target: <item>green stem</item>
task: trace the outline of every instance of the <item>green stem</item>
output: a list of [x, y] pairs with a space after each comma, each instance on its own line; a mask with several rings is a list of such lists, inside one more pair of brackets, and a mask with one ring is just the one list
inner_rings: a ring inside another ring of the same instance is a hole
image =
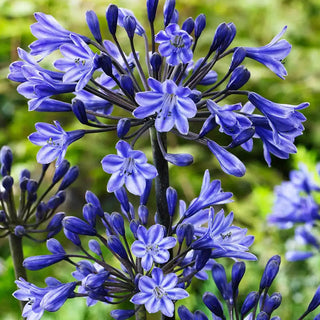
[[[15, 278], [18, 279], [21, 277], [26, 280], [27, 280], [26, 270], [23, 266], [24, 254], [23, 256], [22, 238], [18, 237], [14, 234], [10, 233], [9, 238], [9, 242], [11, 257], [12, 257], [15, 274]], [[20, 301], [20, 302], [21, 309], [22, 311], [25, 303], [26, 302]]]
[[[158, 175], [155, 179], [156, 202], [157, 208], [157, 212], [160, 224], [168, 228], [170, 224], [170, 218], [166, 198], [166, 191], [169, 186], [169, 175], [168, 162], [164, 158], [159, 146], [157, 138], [156, 130], [152, 127], [150, 130], [151, 141], [153, 152], [153, 156], [154, 164], [157, 170]], [[162, 140], [164, 146], [166, 149], [166, 133], [161, 133], [160, 136]]]
[[144, 320], [148, 319], [146, 317], [146, 311], [144, 305], [135, 305], [136, 314], [135, 312], [135, 314], [136, 320]]

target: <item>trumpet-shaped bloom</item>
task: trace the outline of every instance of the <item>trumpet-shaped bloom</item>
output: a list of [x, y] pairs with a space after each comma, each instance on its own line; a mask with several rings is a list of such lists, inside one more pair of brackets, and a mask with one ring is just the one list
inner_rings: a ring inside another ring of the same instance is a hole
[[64, 158], [68, 146], [73, 142], [81, 138], [85, 134], [85, 130], [78, 130], [67, 132], [63, 129], [58, 121], [54, 121], [55, 126], [50, 124], [44, 123], [36, 123], [35, 127], [38, 131], [33, 133], [28, 137], [31, 142], [42, 147], [39, 151], [37, 155], [37, 162], [44, 164], [50, 163], [54, 161], [57, 157], [56, 166], [59, 166]]
[[159, 268], [154, 268], [151, 273], [151, 278], [147, 276], [142, 276], [139, 280], [138, 286], [140, 291], [133, 296], [130, 301], [135, 304], [141, 304], [145, 305], [146, 310], [150, 313], [155, 313], [159, 311], [163, 314], [169, 317], [172, 317], [174, 312], [174, 305], [173, 301], [183, 299], [189, 296], [189, 295], [184, 289], [176, 287], [178, 283], [178, 278], [176, 274], [172, 273], [164, 275], [162, 270]]
[[142, 119], [154, 115], [156, 116], [155, 123], [156, 129], [161, 132], [169, 132], [175, 125], [180, 133], [187, 134], [189, 130], [188, 118], [192, 118], [196, 115], [197, 109], [194, 102], [190, 97], [191, 91], [188, 87], [177, 86], [174, 81], [168, 80], [162, 83], [152, 78], [149, 78], [148, 83], [152, 90], [152, 91], [137, 93], [136, 100], [139, 106], [132, 114], [137, 118]]
[[171, 24], [161, 31], [156, 35], [155, 40], [158, 43], [160, 43], [159, 48], [159, 52], [162, 56], [167, 58], [167, 63], [174, 66], [179, 64], [180, 62], [184, 63], [188, 63], [192, 60], [193, 54], [191, 48], [192, 42], [192, 38], [185, 30], [180, 30], [179, 25], [172, 23]]
[[158, 224], [151, 226], [148, 231], [145, 227], [140, 225], [137, 231], [137, 240], [131, 245], [132, 252], [136, 257], [142, 258], [141, 263], [143, 268], [147, 271], [151, 269], [153, 262], [158, 263], [164, 263], [168, 261], [170, 257], [170, 254], [168, 250], [174, 247], [176, 243], [176, 239], [173, 237], [164, 237], [164, 230], [162, 226]]
[[108, 182], [107, 188], [108, 192], [113, 192], [121, 188], [124, 183], [129, 191], [130, 192], [137, 195], [142, 195], [146, 186], [146, 179], [152, 179], [157, 176], [157, 172], [154, 166], [147, 163], [147, 159], [144, 153], [140, 151], [134, 150], [131, 147], [126, 141], [119, 141], [116, 146], [118, 155], [108, 155], [103, 158], [101, 162], [104, 171], [112, 174], [112, 175]]

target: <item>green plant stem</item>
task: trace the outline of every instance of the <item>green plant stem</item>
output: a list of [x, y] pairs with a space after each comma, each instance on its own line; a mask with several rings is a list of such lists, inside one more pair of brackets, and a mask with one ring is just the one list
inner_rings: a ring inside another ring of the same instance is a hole
[[[24, 254], [23, 256], [22, 238], [18, 237], [14, 234], [10, 233], [9, 238], [9, 242], [11, 257], [12, 257], [15, 274], [16, 279], [18, 279], [21, 277], [27, 280], [26, 270], [23, 266]], [[21, 310], [23, 310], [25, 303], [24, 301], [20, 301]]]
[[135, 305], [136, 314], [135, 312], [135, 314], [136, 320], [144, 320], [148, 319], [146, 317], [146, 311], [144, 305]]

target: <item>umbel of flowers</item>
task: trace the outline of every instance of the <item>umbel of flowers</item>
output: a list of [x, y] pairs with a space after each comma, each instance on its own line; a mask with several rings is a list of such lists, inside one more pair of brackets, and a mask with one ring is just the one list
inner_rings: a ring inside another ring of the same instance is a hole
[[[206, 19], [203, 14], [181, 22], [173, 0], [165, 1], [163, 9], [163, 29], [156, 33], [154, 26], [158, 5], [158, 0], [147, 0], [146, 5], [149, 27], [149, 31], [144, 28], [130, 11], [110, 4], [105, 13], [111, 40], [103, 40], [97, 15], [92, 11], [87, 11], [86, 18], [93, 39], [65, 29], [51, 16], [41, 13], [34, 14], [37, 22], [30, 27], [36, 39], [30, 46], [30, 53], [18, 48], [21, 60], [11, 64], [9, 79], [19, 82], [18, 91], [27, 98], [30, 111], [72, 113], [86, 129], [66, 131], [57, 120], [54, 124], [37, 123], [35, 132], [28, 137], [31, 142], [41, 147], [36, 160], [45, 165], [55, 160], [58, 168], [63, 164], [68, 146], [88, 134], [115, 131], [120, 140], [114, 144], [118, 154], [108, 154], [101, 161], [103, 170], [111, 175], [106, 190], [114, 193], [120, 204], [119, 212], [104, 212], [97, 197], [90, 191], [86, 192], [83, 219], [71, 216], [63, 217], [62, 224], [65, 235], [80, 250], [80, 254], [68, 253], [56, 239], [49, 239], [46, 244], [51, 254], [26, 258], [23, 265], [26, 269], [37, 270], [64, 261], [75, 266], [72, 283], [63, 283], [51, 277], [46, 280], [47, 288], [40, 288], [22, 278], [17, 281], [18, 289], [14, 294], [17, 299], [27, 302], [23, 310], [23, 316], [30, 320], [40, 319], [44, 311], [57, 311], [68, 298], [86, 297], [88, 307], [99, 301], [111, 304], [129, 300], [134, 304], [131, 310], [112, 310], [111, 315], [114, 319], [126, 319], [134, 315], [138, 319], [145, 319], [147, 313], [161, 312], [163, 319], [175, 318], [175, 301], [187, 298], [187, 290], [193, 278], [207, 279], [206, 269], [218, 268], [216, 260], [222, 257], [237, 259], [256, 260], [255, 256], [248, 251], [254, 239], [246, 230], [233, 225], [233, 212], [227, 215], [213, 206], [231, 202], [232, 193], [222, 191], [220, 181], [210, 179], [209, 170], [205, 172], [199, 196], [188, 204], [181, 200], [169, 182], [168, 162], [178, 166], [188, 166], [194, 161], [192, 155], [183, 153], [173, 154], [168, 151], [167, 134], [202, 144], [210, 150], [226, 173], [239, 177], [245, 175], [245, 165], [230, 151], [239, 146], [248, 151], [252, 150], [254, 137], [263, 142], [265, 161], [271, 165], [271, 154], [282, 159], [297, 151], [293, 141], [304, 129], [302, 123], [306, 118], [298, 111], [308, 106], [306, 102], [295, 106], [272, 102], [259, 94], [242, 89], [251, 76], [244, 64], [247, 59], [252, 59], [264, 65], [282, 79], [287, 73], [281, 61], [290, 53], [291, 45], [281, 38], [286, 27], [266, 45], [258, 48], [244, 47], [230, 47], [236, 34], [234, 23], [222, 23], [217, 27], [208, 50], [202, 58], [196, 59], [197, 45], [206, 26]], [[138, 142], [149, 131], [154, 160], [150, 164], [143, 151], [135, 149]], [[269, 317], [273, 309], [264, 309], [264, 303], [270, 305], [275, 300], [264, 291], [266, 284], [251, 305], [255, 308], [250, 319], [255, 317], [258, 299], [263, 298], [261, 310]], [[53, 62], [54, 70], [45, 69], [40, 62], [56, 50], [62, 57]], [[217, 74], [213, 69], [221, 60], [229, 57], [230, 64], [224, 74]], [[245, 103], [228, 104], [220, 102], [230, 96], [240, 96]], [[135, 209], [129, 200], [127, 191], [140, 197], [140, 205]], [[157, 212], [149, 212], [147, 201], [150, 194], [155, 197]], [[182, 319], [204, 319], [183, 309], [179, 313]], [[63, 102], [55, 98], [66, 93], [75, 95], [71, 102]], [[223, 147], [219, 141], [219, 135], [229, 135], [229, 144]], [[118, 32], [125, 32], [128, 38], [123, 44], [118, 41]], [[230, 318], [234, 320], [233, 310], [237, 305], [229, 300]], [[105, 258], [110, 251], [117, 261], [114, 265]], [[144, 52], [136, 52], [137, 41], [144, 43]], [[209, 309], [214, 313], [217, 299], [210, 300]], [[271, 284], [273, 271], [267, 271], [266, 282]], [[220, 311], [215, 319], [226, 319]], [[237, 278], [234, 290], [241, 280], [241, 276], [233, 276]], [[150, 192], [155, 179], [155, 192]]]

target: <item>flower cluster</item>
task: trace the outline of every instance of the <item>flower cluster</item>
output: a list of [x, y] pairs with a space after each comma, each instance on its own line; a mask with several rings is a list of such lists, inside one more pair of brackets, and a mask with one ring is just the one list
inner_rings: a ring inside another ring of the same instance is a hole
[[[269, 295], [269, 290], [278, 273], [281, 261], [280, 256], [273, 256], [268, 261], [260, 281], [259, 290], [250, 292], [239, 306], [239, 285], [246, 271], [246, 267], [244, 262], [235, 262], [232, 268], [231, 282], [228, 282], [225, 269], [221, 264], [215, 263], [212, 267], [212, 277], [223, 299], [226, 304], [229, 315], [229, 319], [260, 320], [280, 320], [280, 316], [274, 316], [271, 318], [272, 314], [280, 305], [282, 301], [282, 297], [280, 293], [276, 292]], [[221, 302], [212, 292], [205, 292], [203, 296], [203, 301], [206, 306], [212, 313], [212, 319], [217, 320], [223, 320], [227, 319]], [[208, 320], [208, 317], [201, 311], [197, 311], [193, 314], [184, 305], [178, 308], [178, 313], [181, 320]], [[305, 312], [297, 319], [302, 320], [320, 305], [320, 287], [318, 287], [314, 296]], [[314, 320], [319, 319], [320, 314], [315, 316]]]
[[[275, 224], [280, 228], [286, 228], [295, 227], [295, 250], [291, 250], [286, 253], [286, 258], [291, 261], [302, 260], [311, 257], [320, 250], [320, 242], [315, 235], [315, 227], [317, 222], [320, 218], [319, 209], [319, 205], [317, 201], [317, 194], [320, 190], [320, 186], [313, 179], [312, 175], [304, 164], [300, 163], [298, 170], [294, 170], [290, 172], [290, 181], [286, 181], [275, 188], [275, 200], [272, 214], [269, 215], [269, 223]], [[303, 251], [297, 248], [302, 246], [309, 246], [311, 250]]]
[[[36, 124], [37, 132], [29, 136], [30, 142], [42, 146], [37, 158], [40, 163], [48, 163], [57, 158], [57, 166], [62, 161], [69, 145], [89, 133], [100, 133], [114, 130], [122, 140], [121, 144], [135, 156], [120, 154], [123, 159], [107, 156], [102, 161], [104, 170], [113, 175], [107, 187], [111, 192], [125, 184], [130, 192], [141, 195], [145, 186], [145, 179], [155, 178], [156, 172], [147, 165], [139, 165], [146, 162], [141, 154], [138, 162], [136, 158], [137, 154], [133, 150], [136, 141], [150, 129], [157, 131], [155, 139], [165, 160], [179, 166], [190, 165], [194, 158], [189, 154], [168, 154], [161, 134], [170, 132], [182, 138], [200, 143], [208, 147], [226, 173], [239, 177], [245, 175], [245, 166], [230, 150], [240, 145], [249, 152], [253, 146], [253, 138], [258, 138], [263, 142], [265, 160], [270, 166], [272, 154], [282, 159], [297, 151], [293, 141], [304, 129], [302, 123], [306, 118], [299, 112], [309, 104], [303, 103], [296, 106], [275, 103], [254, 92], [240, 90], [250, 78], [250, 73], [244, 65], [246, 58], [252, 59], [264, 65], [283, 80], [287, 73], [282, 61], [290, 52], [291, 46], [285, 39], [280, 39], [286, 30], [286, 26], [268, 45], [256, 48], [246, 47], [230, 47], [236, 34], [236, 28], [233, 23], [221, 23], [217, 28], [208, 51], [204, 57], [195, 60], [197, 45], [206, 26], [206, 18], [202, 13], [194, 19], [189, 18], [180, 24], [174, 1], [167, 0], [164, 5], [164, 29], [155, 34], [154, 23], [159, 1], [151, 0], [146, 2], [151, 37], [131, 12], [112, 4], [107, 8], [106, 15], [107, 24], [113, 41], [103, 40], [97, 15], [92, 11], [87, 12], [86, 21], [94, 39], [64, 29], [52, 16], [42, 13], [35, 13], [36, 22], [30, 28], [37, 40], [30, 44], [30, 54], [19, 47], [18, 51], [21, 61], [11, 63], [9, 79], [19, 82], [18, 91], [29, 100], [29, 110], [53, 112], [72, 112], [82, 124], [96, 129], [65, 132], [57, 121], [54, 125], [42, 123]], [[58, 50], [63, 57], [53, 62], [55, 70], [48, 70], [41, 66], [40, 60]], [[224, 74], [218, 75], [213, 68], [226, 56], [231, 56], [230, 66]], [[230, 143], [226, 146], [220, 146], [213, 131], [217, 126], [220, 132], [229, 136]], [[232, 95], [241, 95], [248, 102], [220, 105], [221, 101]], [[73, 93], [74, 97], [70, 103], [60, 101], [53, 98], [66, 93]], [[121, 29], [127, 34], [128, 43], [119, 44], [117, 32]], [[141, 40], [145, 45], [144, 56], [136, 50], [135, 44]], [[132, 52], [128, 55], [124, 52], [123, 47], [129, 45]], [[117, 161], [117, 167], [110, 169], [110, 160]], [[137, 187], [133, 187], [132, 181], [137, 182]], [[116, 115], [121, 108], [121, 117]], [[126, 140], [130, 141], [130, 146], [125, 144]], [[120, 144], [115, 147], [120, 151]]]
[[[253, 242], [253, 237], [246, 235], [247, 230], [232, 225], [233, 214], [225, 216], [222, 210], [215, 214], [212, 205], [230, 203], [232, 194], [221, 190], [220, 182], [216, 180], [210, 181], [208, 170], [204, 176], [200, 195], [187, 206], [184, 201], [180, 201], [180, 220], [175, 224], [172, 217], [177, 208], [177, 193], [171, 186], [167, 191], [167, 203], [171, 213], [171, 221], [169, 229], [158, 223], [147, 228], [149, 211], [145, 204], [149, 197], [144, 193], [140, 198], [140, 205], [137, 212], [129, 201], [126, 190], [122, 187], [114, 193], [121, 205], [121, 212], [108, 213], [103, 211], [99, 199], [88, 190], [85, 197], [87, 202], [83, 208], [83, 219], [71, 216], [63, 217], [62, 224], [65, 235], [83, 254], [68, 254], [57, 239], [49, 239], [46, 244], [51, 254], [25, 258], [23, 265], [30, 270], [38, 270], [65, 260], [76, 267], [73, 277], [77, 280], [66, 284], [57, 284], [58, 288], [50, 286], [41, 290], [20, 279], [17, 283], [20, 289], [13, 295], [20, 300], [38, 301], [25, 305], [24, 314], [31, 320], [36, 312], [40, 318], [44, 310], [59, 309], [68, 298], [79, 297], [87, 297], [88, 307], [99, 301], [113, 304], [128, 300], [137, 305], [144, 305], [149, 314], [160, 311], [166, 316], [174, 316], [174, 302], [188, 296], [187, 290], [194, 276], [203, 279], [207, 278], [205, 270], [209, 270], [218, 258], [223, 257], [257, 260], [255, 256], [247, 251]], [[103, 257], [109, 250], [121, 264], [120, 270]], [[59, 290], [61, 297], [53, 302], [50, 298], [55, 290]], [[116, 314], [128, 312], [130, 316], [134, 314], [134, 310], [129, 311], [117, 310]], [[88, 247], [84, 245], [83, 236], [89, 236]], [[104, 228], [105, 232], [101, 232], [99, 221]], [[112, 313], [110, 314], [116, 319], [120, 319]], [[127, 221], [129, 228], [124, 227]], [[47, 305], [49, 299], [51, 304]]]
[[[66, 195], [66, 189], [77, 179], [79, 172], [78, 167], [75, 166], [70, 168], [70, 164], [67, 160], [63, 160], [60, 165], [56, 168], [50, 184], [42, 192], [42, 183], [45, 177], [49, 164], [43, 165], [40, 177], [36, 180], [31, 178], [31, 174], [29, 170], [25, 169], [21, 171], [19, 179], [20, 194], [18, 209], [15, 201], [14, 188], [14, 180], [11, 174], [11, 169], [13, 158], [11, 149], [7, 146], [3, 146], [0, 151], [0, 163], [1, 165], [0, 172], [2, 176], [2, 188], [0, 194], [0, 227], [1, 237], [5, 237], [11, 235], [21, 238], [25, 236], [38, 242], [43, 241], [56, 235], [62, 228], [61, 222], [65, 215], [61, 212], [57, 213], [56, 212], [60, 205], [65, 201]], [[43, 240], [33, 236], [40, 233], [46, 234]], [[44, 229], [40, 229], [41, 224], [50, 221]], [[51, 190], [57, 186], [56, 191], [49, 197]]]

